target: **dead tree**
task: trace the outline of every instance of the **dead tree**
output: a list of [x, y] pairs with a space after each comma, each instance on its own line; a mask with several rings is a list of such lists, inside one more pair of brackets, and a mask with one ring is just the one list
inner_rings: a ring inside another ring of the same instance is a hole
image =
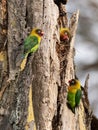
[[[75, 54], [74, 43], [77, 26], [78, 23], [79, 11], [72, 14], [72, 15], [69, 21], [67, 17], [67, 12], [65, 9], [65, 1], [63, 4], [59, 2], [58, 4], [52, 0], [17, 0], [1, 0], [0, 3], [0, 129], [5, 130], [33, 130], [31, 129], [38, 130], [90, 130], [87, 123], [88, 118], [87, 118], [85, 109], [85, 105], [83, 105], [82, 100], [80, 105], [77, 109], [76, 114], [73, 114], [66, 104], [67, 88], [67, 83], [70, 78], [75, 78], [75, 74], [74, 55]], [[20, 64], [19, 60], [21, 57], [22, 52], [23, 54], [23, 49], [19, 46], [23, 41], [31, 30], [31, 29], [35, 27], [41, 28], [45, 34], [43, 39], [42, 39], [40, 47], [37, 52], [28, 57], [28, 60], [24, 70], [20, 72]], [[71, 38], [70, 42], [66, 45], [61, 45], [59, 37], [59, 31], [61, 27], [69, 27], [71, 34]]]

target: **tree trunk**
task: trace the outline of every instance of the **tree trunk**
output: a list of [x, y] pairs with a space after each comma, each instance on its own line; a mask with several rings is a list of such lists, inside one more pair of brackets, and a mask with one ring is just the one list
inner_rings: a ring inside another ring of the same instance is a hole
[[[67, 84], [68, 80], [75, 77], [75, 66], [73, 61], [74, 57], [74, 44], [75, 36], [78, 20], [79, 12], [74, 13], [69, 21], [68, 20], [65, 8], [61, 3], [59, 7], [55, 4], [53, 0], [22, 0], [24, 1], [16, 0], [2, 0], [0, 3], [0, 13], [1, 11], [0, 18], [1, 16], [0, 23], [0, 128], [3, 130], [64, 130], [91, 130], [87, 127], [90, 123], [87, 124], [87, 120], [86, 115], [82, 101], [80, 105], [77, 109], [76, 114], [73, 114], [66, 104], [67, 88]], [[42, 39], [40, 47], [37, 52], [28, 57], [28, 60], [24, 70], [20, 72], [20, 63], [21, 55], [23, 52], [23, 48], [20, 47], [20, 45], [26, 37], [28, 33], [28, 30], [31, 31], [31, 29], [36, 27], [41, 28], [45, 34], [43, 39]], [[64, 45], [60, 44], [59, 35], [59, 31], [60, 27], [66, 27], [69, 26], [71, 34], [71, 40], [68, 45]]]

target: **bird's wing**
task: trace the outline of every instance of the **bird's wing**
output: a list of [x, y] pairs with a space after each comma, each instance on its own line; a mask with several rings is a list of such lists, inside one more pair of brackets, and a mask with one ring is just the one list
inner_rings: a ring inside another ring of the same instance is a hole
[[38, 38], [35, 36], [29, 36], [29, 38], [28, 36], [24, 42], [24, 53], [26, 53], [30, 52], [32, 48], [36, 46], [38, 43]]
[[75, 100], [76, 105], [74, 106], [78, 106], [79, 105], [82, 94], [81, 90], [79, 88], [76, 93]]

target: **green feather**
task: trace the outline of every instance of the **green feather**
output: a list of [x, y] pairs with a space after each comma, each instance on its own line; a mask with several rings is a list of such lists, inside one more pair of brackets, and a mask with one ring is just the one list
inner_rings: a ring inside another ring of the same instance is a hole
[[68, 99], [68, 104], [70, 105], [71, 109], [75, 107], [75, 94], [70, 92], [68, 92], [67, 101]]
[[79, 88], [76, 93], [68, 92], [67, 99], [68, 102], [67, 103], [68, 107], [72, 110], [73, 113], [75, 113], [75, 107], [77, 107], [79, 105], [82, 94], [81, 90]]
[[78, 89], [75, 96], [75, 106], [78, 106], [79, 105], [82, 94], [81, 90], [79, 89]]
[[39, 47], [38, 38], [35, 36], [30, 36], [26, 38], [24, 42], [24, 53], [26, 57], [27, 57], [29, 53], [35, 52], [38, 48]]

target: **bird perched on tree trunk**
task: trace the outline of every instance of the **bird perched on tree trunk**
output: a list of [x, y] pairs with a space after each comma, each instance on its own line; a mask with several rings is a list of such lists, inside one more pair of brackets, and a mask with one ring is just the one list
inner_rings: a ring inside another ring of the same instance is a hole
[[75, 108], [79, 105], [82, 94], [81, 89], [81, 85], [79, 80], [75, 79], [71, 79], [69, 82], [68, 91], [67, 99], [68, 103], [67, 101], [68, 107], [73, 111], [71, 112], [75, 113]]
[[24, 56], [27, 57], [29, 53], [36, 52], [36, 51], [38, 48], [40, 44], [41, 38], [43, 35], [43, 33], [41, 29], [33, 29], [29, 36], [25, 39], [24, 44]]
[[60, 31], [60, 39], [61, 43], [65, 44], [70, 42], [71, 36], [69, 28], [61, 28]]
[[23, 70], [25, 66], [27, 59], [28, 55], [31, 53], [32, 53], [36, 52], [39, 47], [41, 41], [41, 37], [42, 37], [44, 33], [43, 32], [41, 29], [36, 28], [32, 30], [30, 34], [24, 41], [24, 49], [23, 60], [21, 64], [21, 70]]

